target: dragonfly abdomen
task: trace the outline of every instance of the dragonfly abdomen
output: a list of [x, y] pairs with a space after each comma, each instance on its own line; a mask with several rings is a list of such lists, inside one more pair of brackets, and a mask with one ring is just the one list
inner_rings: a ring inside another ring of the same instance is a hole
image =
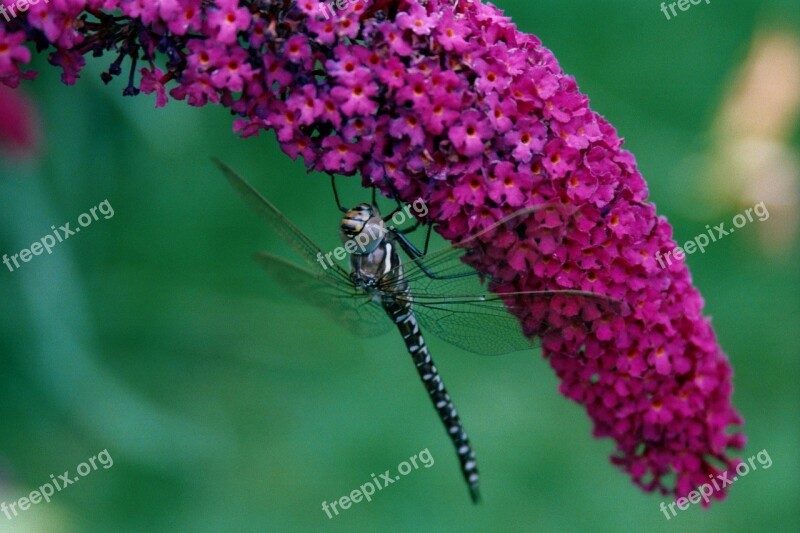
[[471, 497], [475, 503], [480, 499], [478, 490], [479, 476], [475, 455], [452, 400], [446, 390], [444, 384], [430, 355], [411, 306], [407, 301], [394, 300], [384, 303], [384, 308], [397, 326], [411, 355], [420, 377], [447, 432], [456, 449], [464, 477], [469, 486]]

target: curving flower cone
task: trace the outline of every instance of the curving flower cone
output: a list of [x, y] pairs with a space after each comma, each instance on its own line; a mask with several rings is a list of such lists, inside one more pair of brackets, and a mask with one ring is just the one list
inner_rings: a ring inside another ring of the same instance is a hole
[[661, 266], [661, 255], [675, 246], [668, 221], [658, 216], [634, 160], [611, 125], [588, 107], [588, 99], [536, 37], [520, 32], [497, 7], [477, 1], [416, 0], [352, 1], [339, 10], [317, 0], [217, 1], [55, 0], [33, 6], [25, 16], [0, 25], [0, 80], [12, 85], [26, 74], [26, 42], [51, 47], [50, 62], [63, 68], [65, 82], [75, 82], [88, 51], [117, 55], [103, 78], [120, 75], [125, 58], [130, 66], [125, 94], [154, 93], [159, 107], [171, 97], [197, 106], [218, 102], [236, 113], [235, 130], [246, 136], [273, 129], [284, 151], [316, 171], [361, 176], [365, 185], [374, 185], [409, 202], [421, 197], [430, 205], [429, 221], [446, 239], [461, 240], [522, 207], [547, 205], [513, 227], [498, 230], [465, 260], [498, 281], [497, 288], [521, 290], [580, 289], [605, 294], [628, 305], [628, 313], [597, 313], [573, 301], [558, 301], [546, 307], [532, 305], [519, 317], [527, 334], [543, 336], [544, 354], [561, 380], [561, 393], [584, 406], [594, 423], [594, 435], [617, 441], [613, 462], [627, 471], [641, 488], [684, 495], [714, 475], [738, 464], [728, 453], [744, 445], [744, 436], [728, 431], [743, 422], [731, 404], [732, 371], [702, 310], [703, 302], [683, 262]]

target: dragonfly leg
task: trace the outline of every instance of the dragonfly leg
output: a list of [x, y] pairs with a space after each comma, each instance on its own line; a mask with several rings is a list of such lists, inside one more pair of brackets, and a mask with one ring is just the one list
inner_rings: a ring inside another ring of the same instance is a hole
[[440, 280], [457, 279], [476, 275], [476, 272], [465, 272], [457, 274], [447, 275], [434, 274], [425, 264], [423, 260], [427, 253], [431, 232], [432, 226], [428, 226], [427, 236], [426, 237], [424, 250], [420, 251], [402, 232], [396, 230], [392, 230], [392, 235], [396, 238], [397, 242], [401, 247], [418, 266], [425, 275], [432, 279]]
[[395, 302], [385, 305], [387, 312], [398, 327], [416, 367], [419, 375], [444, 426], [456, 450], [464, 478], [467, 482], [471, 497], [474, 503], [479, 502], [479, 476], [476, 459], [474, 452], [458, 415], [455, 407], [431, 358], [415, 317], [410, 305]]
[[394, 215], [402, 210], [402, 205], [399, 199], [399, 192], [396, 188], [391, 180], [386, 180], [386, 184], [387, 184], [392, 194], [392, 199], [397, 203], [397, 208], [391, 213], [384, 218], [384, 222], [389, 221]]
[[[425, 255], [425, 251], [421, 251], [405, 236], [405, 232], [400, 231], [395, 229], [396, 230], [392, 230], [392, 234], [397, 238], [398, 242], [403, 249], [409, 256], [410, 258], [415, 260], [420, 258]], [[427, 238], [426, 240], [426, 249], [427, 247]]]
[[335, 175], [330, 173], [327, 174], [331, 177], [331, 182], [334, 196], [338, 209], [345, 214], [348, 210], [344, 207], [342, 205], [340, 201], [335, 182]]
[[409, 227], [402, 230], [397, 230], [400, 234], [406, 235], [413, 232], [417, 230], [422, 223], [419, 219], [413, 225]]
[[[391, 180], [387, 180], [387, 184], [392, 194], [392, 199], [397, 203], [397, 208], [391, 213], [383, 218], [385, 223], [389, 221], [394, 215], [402, 210], [402, 205], [399, 199], [399, 193]], [[412, 227], [401, 230], [394, 230], [398, 233], [402, 233], [404, 235], [413, 232], [421, 225], [421, 221], [418, 220]], [[426, 252], [427, 250], [427, 239], [426, 241]], [[374, 197], [373, 198], [373, 204], [375, 204]], [[429, 230], [428, 237], [430, 234], [430, 228]]]
[[401, 205], [399, 201], [397, 201], [397, 207], [389, 214], [384, 217], [384, 222], [386, 222], [390, 220], [394, 215], [402, 210], [402, 203]]

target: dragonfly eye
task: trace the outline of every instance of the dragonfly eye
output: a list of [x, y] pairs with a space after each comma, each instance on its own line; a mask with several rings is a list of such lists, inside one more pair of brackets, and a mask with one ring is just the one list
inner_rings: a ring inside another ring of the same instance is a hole
[[376, 208], [367, 204], [361, 204], [347, 211], [340, 225], [341, 232], [340, 237], [347, 252], [357, 255], [367, 255], [374, 251], [386, 235], [387, 231], [380, 215]]
[[350, 238], [354, 237], [363, 231], [365, 225], [374, 215], [372, 207], [367, 204], [360, 204], [355, 207], [347, 211], [344, 216], [341, 223], [341, 231]]

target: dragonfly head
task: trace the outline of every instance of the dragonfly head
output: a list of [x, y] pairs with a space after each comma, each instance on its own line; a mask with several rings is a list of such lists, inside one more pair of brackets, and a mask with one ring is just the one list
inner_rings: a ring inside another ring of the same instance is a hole
[[[374, 251], [386, 236], [387, 230], [377, 207], [366, 203], [362, 203], [349, 210], [345, 214], [340, 226], [340, 237], [343, 244], [353, 241], [356, 245], [353, 255], [367, 255]], [[344, 246], [349, 252], [353, 247]]]

